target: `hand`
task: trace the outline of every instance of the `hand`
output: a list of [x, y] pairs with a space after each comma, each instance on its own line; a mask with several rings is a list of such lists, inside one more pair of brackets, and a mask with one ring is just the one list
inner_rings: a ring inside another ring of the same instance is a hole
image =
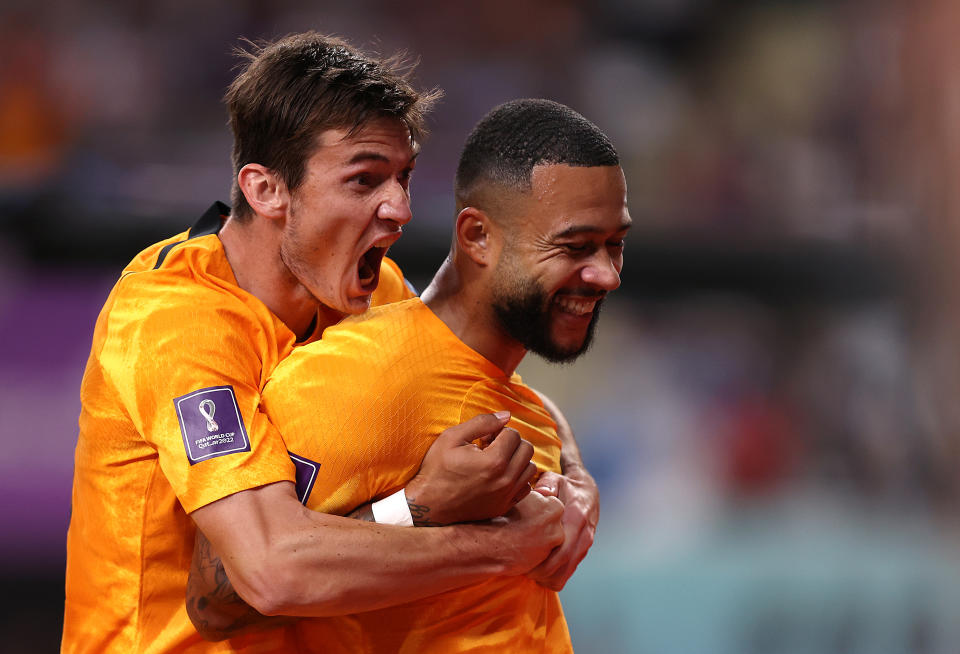
[[565, 536], [563, 544], [552, 552], [547, 559], [530, 572], [528, 576], [547, 588], [560, 592], [592, 545], [599, 516], [599, 493], [595, 481], [581, 466], [567, 471], [567, 476], [545, 471], [541, 476], [533, 490], [538, 493], [559, 498], [564, 507], [562, 523]]
[[500, 552], [506, 565], [505, 576], [527, 574], [563, 543], [564, 535], [562, 521], [564, 509], [562, 503], [555, 497], [550, 497], [535, 493], [530, 493], [520, 501], [505, 516], [493, 519], [493, 523], [500, 531], [494, 541], [498, 548], [507, 548]]
[[[481, 414], [460, 425], [449, 428], [441, 433], [424, 457], [417, 475], [406, 485], [405, 492], [416, 526], [432, 526], [489, 519], [506, 513], [530, 491], [530, 481], [536, 473], [536, 466], [530, 461], [534, 451], [531, 444], [521, 438], [516, 430], [503, 427], [509, 419], [508, 411], [494, 414]], [[485, 447], [473, 444], [478, 439]]]

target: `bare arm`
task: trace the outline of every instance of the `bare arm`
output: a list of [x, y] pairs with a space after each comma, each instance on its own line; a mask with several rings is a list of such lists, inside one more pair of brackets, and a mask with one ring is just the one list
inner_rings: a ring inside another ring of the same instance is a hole
[[[281, 624], [265, 614], [320, 615], [344, 614], [396, 604], [472, 583], [497, 574], [523, 574], [550, 553], [545, 542], [557, 538], [561, 530], [559, 514], [550, 515], [560, 504], [543, 504], [544, 497], [533, 498], [494, 523], [443, 528], [434, 535], [416, 535], [410, 530], [373, 525], [360, 532], [343, 524], [352, 521], [307, 511], [297, 501], [295, 513], [301, 510], [320, 522], [317, 538], [323, 538], [324, 548], [343, 547], [357, 560], [351, 572], [349, 559], [330, 549], [326, 557], [337, 573], [321, 580], [335, 599], [341, 591], [349, 595], [320, 607], [293, 589], [275, 587], [287, 583], [273, 577], [273, 572], [253, 570], [254, 582], [235, 578], [244, 570], [233, 571], [227, 555], [220, 560], [203, 533], [216, 540], [205, 524], [207, 509], [212, 507], [217, 515], [237, 526], [247, 521], [237, 515], [229, 516], [244, 495], [272, 488], [266, 487], [225, 498], [193, 513], [198, 530], [186, 600], [188, 613], [201, 635], [210, 640], [218, 640], [256, 628]], [[529, 480], [536, 468], [529, 461], [533, 448], [509, 428], [496, 432], [509, 417], [486, 415], [445, 431], [429, 451], [415, 480], [408, 487], [408, 503], [417, 525], [431, 525], [443, 521], [479, 520], [503, 514], [529, 493]], [[256, 581], [262, 576], [281, 597], [259, 596]], [[352, 518], [373, 520], [369, 503], [352, 512]], [[393, 591], [383, 576], [382, 567], [398, 568]], [[401, 555], [386, 545], [394, 538], [411, 544]], [[369, 544], [369, 529], [387, 529], [374, 545]], [[477, 437], [492, 443], [482, 450], [471, 442]], [[416, 593], [408, 585], [410, 576], [418, 578]], [[531, 513], [530, 506], [540, 506], [545, 513]], [[302, 582], [305, 574], [294, 570]], [[230, 580], [237, 582], [238, 596]], [[391, 556], [399, 559], [391, 566]]]
[[546, 396], [537, 392], [551, 416], [557, 424], [557, 432], [562, 444], [561, 457], [561, 476], [551, 472], [542, 473], [534, 490], [547, 495], [558, 497], [564, 504], [563, 526], [565, 535], [564, 543], [554, 550], [548, 558], [528, 575], [542, 585], [557, 591], [561, 590], [593, 544], [599, 516], [599, 491], [596, 483], [583, 464], [580, 452], [571, 427], [559, 408]]
[[291, 482], [281, 482], [229, 496], [195, 511], [191, 516], [222, 558], [223, 568], [240, 597], [263, 615], [330, 616], [377, 609], [433, 595], [499, 575], [524, 574], [545, 558], [551, 549], [562, 541], [561, 506], [557, 500], [531, 493], [525, 510], [512, 509], [514, 515], [483, 524], [457, 525], [432, 529], [414, 529], [376, 524], [310, 511], [298, 503]]
[[[265, 616], [245, 602], [236, 592], [226, 573], [221, 559], [202, 532], [198, 530], [195, 539], [195, 545], [186, 592], [186, 604], [187, 612], [196, 629], [208, 641], [218, 641], [252, 631], [282, 626], [294, 622], [296, 618], [285, 616]], [[355, 509], [348, 517], [369, 522], [375, 522], [370, 502]]]

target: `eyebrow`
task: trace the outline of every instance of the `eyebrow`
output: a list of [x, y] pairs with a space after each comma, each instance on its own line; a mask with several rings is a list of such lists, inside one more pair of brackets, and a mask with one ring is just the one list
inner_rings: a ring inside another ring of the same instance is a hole
[[[554, 233], [554, 238], [564, 238], [578, 235], [586, 233], [604, 233], [607, 231], [598, 227], [590, 225], [575, 225], [555, 234]], [[615, 232], [617, 233], [628, 230], [632, 225], [632, 221], [627, 220], [623, 222]]]
[[[351, 165], [363, 162], [373, 161], [377, 162], [390, 163], [390, 159], [386, 156], [378, 152], [370, 151], [362, 151], [355, 154], [347, 161], [347, 165]], [[419, 150], [413, 154], [409, 161], [408, 165], [413, 163], [419, 155]]]

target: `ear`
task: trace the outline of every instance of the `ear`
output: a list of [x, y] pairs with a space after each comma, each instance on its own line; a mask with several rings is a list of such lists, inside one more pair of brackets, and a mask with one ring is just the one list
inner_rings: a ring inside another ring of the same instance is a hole
[[255, 213], [270, 219], [281, 219], [285, 217], [289, 204], [289, 195], [286, 185], [271, 169], [259, 164], [250, 163], [244, 166], [238, 173], [238, 185], [251, 208]]
[[499, 254], [499, 229], [491, 220], [488, 214], [482, 210], [468, 206], [461, 210], [456, 219], [455, 236], [457, 249], [479, 266], [484, 267], [495, 263]]

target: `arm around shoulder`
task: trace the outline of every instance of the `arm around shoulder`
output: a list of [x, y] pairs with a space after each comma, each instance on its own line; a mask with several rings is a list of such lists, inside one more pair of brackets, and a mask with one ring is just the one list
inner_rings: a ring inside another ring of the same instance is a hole
[[[533, 498], [503, 518], [487, 523], [423, 529], [379, 525], [310, 511], [300, 504], [289, 481], [233, 494], [195, 511], [191, 515], [222, 560], [226, 575], [242, 599], [262, 615], [330, 616], [372, 610], [423, 598], [499, 575], [522, 575], [540, 563], [563, 538], [560, 504], [552, 498]], [[195, 569], [190, 580], [193, 592], [205, 592], [194, 583]]]

